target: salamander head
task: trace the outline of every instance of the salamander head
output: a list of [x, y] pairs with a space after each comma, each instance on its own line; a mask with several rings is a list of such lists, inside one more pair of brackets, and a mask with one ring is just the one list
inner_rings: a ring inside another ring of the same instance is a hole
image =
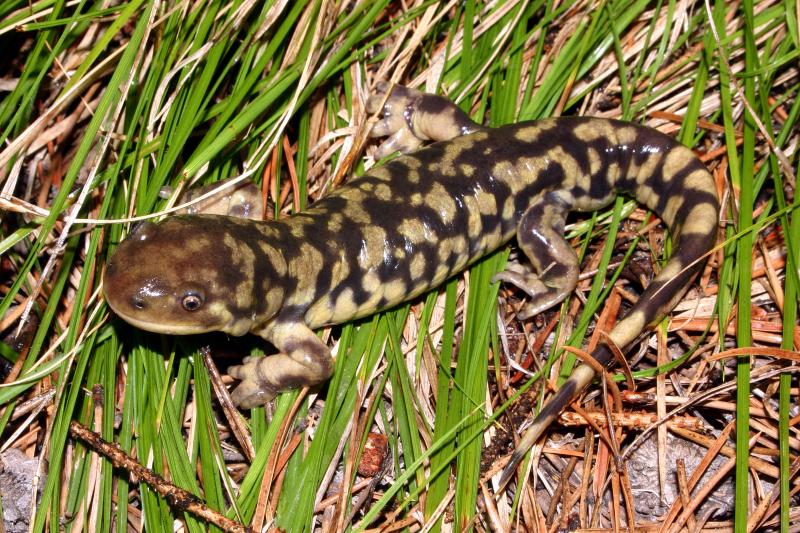
[[108, 264], [104, 279], [105, 299], [116, 314], [133, 325], [148, 331], [171, 334], [190, 334], [221, 331], [234, 335], [242, 335], [262, 325], [280, 309], [284, 293], [285, 264], [274, 249], [258, 242], [259, 231], [252, 229], [252, 222], [225, 217], [200, 215], [171, 217], [157, 224], [147, 222], [140, 225], [117, 249]]

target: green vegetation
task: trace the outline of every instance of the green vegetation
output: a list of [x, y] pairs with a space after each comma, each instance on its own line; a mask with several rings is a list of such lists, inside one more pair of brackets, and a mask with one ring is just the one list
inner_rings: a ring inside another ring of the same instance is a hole
[[[547, 517], [527, 489], [502, 491], [488, 478], [508, 450], [514, 401], [540, 388], [540, 374], [557, 380], [575, 361], [561, 346], [585, 347], [597, 319], [618, 295], [607, 282], [623, 276], [635, 251], [646, 250], [649, 270], [663, 261], [662, 229], [622, 199], [608, 212], [576, 217], [569, 231], [589, 273], [577, 296], [535, 322], [522, 324], [513, 317], [522, 294], [490, 282], [514, 247], [496, 252], [439, 290], [398, 309], [321, 333], [338, 354], [335, 375], [324, 391], [282, 393], [272, 406], [242, 413], [247, 423], [222, 411], [199, 349], [210, 342], [215, 354], [226, 346], [237, 355], [215, 360], [220, 367], [269, 348], [255, 338], [178, 338], [142, 333], [112, 317], [99, 295], [104, 264], [137, 218], [161, 215], [175, 201], [159, 197], [163, 186], [187, 188], [242, 174], [262, 185], [274, 217], [288, 217], [371, 164], [364, 100], [380, 78], [448, 95], [477, 120], [493, 125], [563, 114], [600, 115], [653, 124], [699, 151], [717, 178], [724, 203], [721, 246], [669, 332], [668, 343], [693, 379], [646, 356], [638, 387], [669, 387], [668, 370], [688, 396], [735, 377], [739, 386], [710, 399], [736, 402], [736, 413], [720, 413], [719, 420], [735, 418], [736, 531], [757, 527], [786, 532], [799, 518], [796, 503], [798, 456], [797, 369], [784, 351], [765, 354], [765, 348], [800, 349], [797, 315], [800, 226], [796, 187], [800, 37], [797, 6], [791, 0], [683, 2], [660, 0], [446, 2], [206, 1], [0, 1], [0, 151], [2, 290], [2, 335], [14, 334], [25, 315], [36, 319], [23, 329], [21, 354], [3, 344], [0, 354], [13, 368], [0, 393], [2, 443], [40, 458], [40, 500], [33, 512], [33, 531], [173, 530], [176, 519], [192, 532], [218, 529], [178, 509], [69, 437], [69, 423], [77, 420], [229, 519], [291, 532], [367, 529], [390, 524], [413, 531], [510, 529], [564, 520], [571, 508]], [[357, 475], [371, 431], [388, 437], [388, 455], [374, 484]], [[750, 447], [781, 470], [774, 489], [755, 492]], [[620, 514], [623, 498], [582, 519], [581, 525], [608, 524], [609, 512]], [[729, 348], [753, 346], [751, 354], [708, 365], [706, 356]], [[508, 361], [532, 358], [541, 372], [516, 377]], [[255, 454], [231, 435], [239, 423]], [[614, 469], [593, 464], [592, 476], [614, 477]], [[26, 400], [37, 400], [31, 417], [21, 410]]]

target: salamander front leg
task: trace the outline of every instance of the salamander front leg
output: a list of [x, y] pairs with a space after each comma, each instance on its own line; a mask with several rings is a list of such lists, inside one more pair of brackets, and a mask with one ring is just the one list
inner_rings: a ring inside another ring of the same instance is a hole
[[[260, 188], [252, 181], [246, 180], [226, 187], [220, 188], [223, 184], [235, 178], [229, 178], [208, 185], [192, 188], [182, 193], [178, 200], [178, 204], [189, 202], [212, 191], [217, 191], [209, 197], [179, 211], [178, 214], [215, 214], [261, 221], [264, 217], [263, 199]], [[166, 197], [172, 194], [172, 187], [163, 187], [160, 196]]]
[[569, 207], [565, 202], [553, 194], [549, 192], [526, 210], [517, 227], [518, 244], [530, 261], [533, 268], [518, 263], [512, 264], [504, 271], [495, 275], [492, 281], [503, 281], [513, 284], [528, 294], [532, 298], [518, 314], [520, 319], [527, 319], [563, 301], [576, 286], [579, 272], [579, 263], [575, 252], [563, 236], [565, 220]]
[[292, 322], [273, 326], [262, 335], [279, 349], [281, 353], [265, 357], [247, 357], [242, 365], [231, 367], [229, 371], [230, 375], [242, 381], [231, 394], [234, 403], [243, 408], [250, 408], [265, 404], [274, 398], [281, 391], [320, 384], [329, 378], [333, 370], [333, 360], [329, 349], [305, 324]]
[[378, 82], [375, 93], [367, 101], [367, 112], [374, 113], [380, 111], [383, 103], [383, 118], [375, 124], [370, 134], [373, 137], [390, 136], [378, 148], [375, 159], [380, 159], [397, 151], [407, 153], [416, 149], [426, 140], [439, 141], [447, 140], [483, 129], [484, 128], [474, 122], [459, 108], [449, 100], [442, 96], [425, 93], [399, 85], [393, 86], [386, 82]]

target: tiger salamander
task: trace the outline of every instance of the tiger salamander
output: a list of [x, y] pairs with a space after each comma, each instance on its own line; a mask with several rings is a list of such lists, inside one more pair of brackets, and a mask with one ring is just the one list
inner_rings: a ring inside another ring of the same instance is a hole
[[[713, 177], [689, 149], [654, 129], [630, 123], [597, 118], [563, 117], [490, 128], [477, 124], [446, 98], [399, 87], [382, 86], [367, 104], [370, 111], [384, 110], [371, 135], [389, 137], [378, 149], [379, 158], [395, 151], [410, 152], [426, 141], [439, 141], [394, 159], [328, 194], [305, 211], [277, 221], [263, 221], [237, 216], [186, 214], [141, 224], [117, 249], [107, 266], [104, 284], [106, 301], [121, 318], [142, 329], [173, 335], [220, 331], [233, 335], [258, 334], [281, 352], [269, 357], [248, 358], [229, 372], [241, 381], [231, 397], [243, 409], [266, 403], [282, 390], [319, 384], [330, 377], [334, 364], [328, 347], [312, 331], [322, 326], [342, 323], [386, 309], [431, 290], [514, 237], [529, 263], [512, 264], [494, 278], [515, 285], [530, 297], [519, 318], [528, 318], [562, 301], [576, 287], [579, 271], [578, 257], [563, 235], [567, 212], [596, 210], [608, 205], [618, 193], [629, 195], [661, 217], [673, 236], [674, 253], [626, 316], [609, 332], [610, 342], [623, 350], [675, 304], [715, 241], [719, 206]], [[554, 417], [588, 385], [596, 373], [591, 366], [581, 363], [537, 417], [510, 464], [514, 465]], [[614, 356], [605, 343], [591, 353], [600, 365], [608, 365]], [[238, 206], [231, 214], [251, 212]]]

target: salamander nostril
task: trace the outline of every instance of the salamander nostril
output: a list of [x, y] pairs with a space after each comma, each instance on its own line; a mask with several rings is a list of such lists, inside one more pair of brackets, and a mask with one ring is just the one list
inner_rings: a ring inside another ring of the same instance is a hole
[[143, 298], [137, 296], [137, 297], [132, 298], [132, 304], [135, 309], [141, 310], [145, 308], [145, 303]]

